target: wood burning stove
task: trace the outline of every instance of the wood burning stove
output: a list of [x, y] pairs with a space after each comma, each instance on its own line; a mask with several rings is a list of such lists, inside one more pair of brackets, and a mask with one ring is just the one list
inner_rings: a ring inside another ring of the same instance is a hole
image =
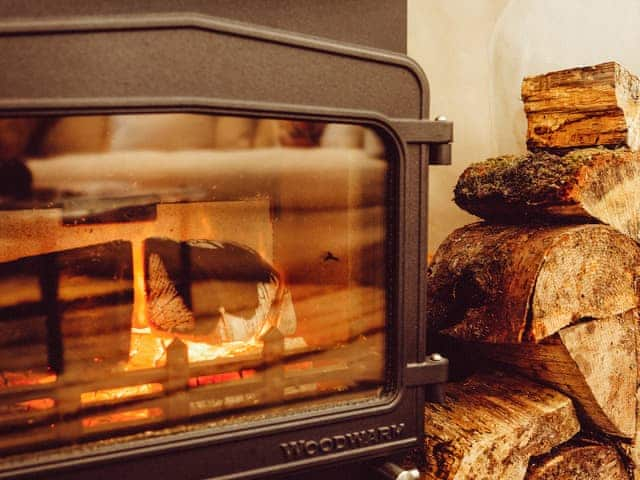
[[[428, 120], [429, 93], [424, 73], [404, 55], [236, 21], [229, 5], [145, 6], [146, 12], [125, 12], [117, 3], [84, 7], [62, 2], [58, 16], [10, 9], [0, 25], [0, 117], [0, 246], [0, 478], [75, 478], [94, 477], [248, 478], [296, 472], [316, 467], [388, 457], [417, 445], [422, 433], [425, 386], [445, 381], [447, 361], [438, 356], [427, 357], [425, 328], [426, 208], [428, 164], [449, 162], [452, 123]], [[344, 7], [334, 2], [335, 15], [323, 22], [349, 21]], [[404, 11], [400, 2], [388, 2], [390, 12]]]

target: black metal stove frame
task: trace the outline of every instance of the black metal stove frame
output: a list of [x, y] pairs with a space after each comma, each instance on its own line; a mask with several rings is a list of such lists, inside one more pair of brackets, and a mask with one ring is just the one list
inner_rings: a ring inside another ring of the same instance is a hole
[[[449, 163], [452, 123], [429, 120], [429, 92], [426, 77], [417, 64], [404, 55], [188, 12], [138, 13], [148, 2], [136, 2], [133, 14], [103, 13], [92, 16], [67, 14], [57, 17], [25, 12], [0, 19], [0, 116], [152, 112], [193, 112], [366, 124], [380, 131], [395, 152], [392, 218], [389, 230], [393, 245], [390, 321], [390, 390], [394, 393], [374, 403], [351, 405], [211, 431], [202, 430], [131, 442], [80, 454], [37, 454], [27, 463], [0, 470], [0, 478], [35, 477], [53, 479], [90, 478], [249, 478], [300, 471], [314, 467], [380, 458], [418, 445], [422, 436], [425, 385], [446, 381], [447, 360], [426, 355], [425, 295], [428, 164]], [[362, 432], [369, 436], [361, 441], [348, 443], [353, 432]], [[0, 7], [11, 13], [11, 1]], [[70, 10], [75, 2], [59, 2]]]

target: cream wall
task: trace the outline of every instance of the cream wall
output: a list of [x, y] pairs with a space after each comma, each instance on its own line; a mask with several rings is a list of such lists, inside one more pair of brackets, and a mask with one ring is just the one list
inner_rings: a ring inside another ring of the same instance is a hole
[[574, 66], [594, 64], [610, 60], [618, 61], [635, 73], [640, 75], [640, 54], [636, 51], [640, 42], [640, 2], [636, 0], [446, 0], [408, 0], [408, 54], [418, 62], [426, 72], [430, 84], [432, 116], [444, 114], [454, 122], [453, 166], [447, 167], [430, 167], [430, 231], [429, 250], [433, 251], [452, 229], [475, 220], [457, 208], [452, 202], [453, 188], [459, 174], [469, 164], [497, 154], [524, 151], [525, 120], [520, 99], [521, 77]]

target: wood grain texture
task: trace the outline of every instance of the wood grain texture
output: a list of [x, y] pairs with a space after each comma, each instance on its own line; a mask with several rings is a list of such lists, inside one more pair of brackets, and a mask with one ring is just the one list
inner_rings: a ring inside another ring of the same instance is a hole
[[[635, 395], [637, 408], [636, 413], [636, 429], [634, 437], [631, 441], [619, 440], [616, 444], [625, 457], [625, 459], [629, 466], [634, 480], [640, 480], [640, 388], [638, 388]], [[636, 350], [638, 357], [637, 363], [640, 364], [640, 332], [636, 331]], [[639, 371], [639, 386], [640, 384], [640, 369]]]
[[543, 454], [575, 435], [580, 428], [571, 400], [563, 394], [521, 378], [498, 373], [476, 375], [460, 383], [451, 383], [446, 386], [446, 400], [444, 404], [427, 404], [425, 408], [425, 464], [422, 468], [424, 480], [495, 480], [500, 479], [519, 480], [525, 478], [529, 457]]
[[577, 439], [555, 449], [550, 453], [541, 457], [533, 459], [526, 475], [526, 480], [618, 480], [630, 480], [629, 475], [617, 450], [614, 446], [600, 442]]
[[603, 318], [624, 313], [638, 306], [638, 293], [635, 286], [640, 260], [640, 248], [631, 239], [608, 227], [600, 225], [531, 226], [513, 226], [478, 223], [463, 227], [455, 231], [441, 244], [428, 270], [427, 283], [427, 304], [430, 329], [459, 339], [495, 343], [537, 342], [583, 318]]
[[527, 145], [529, 149], [554, 149], [603, 145], [616, 146], [625, 145], [636, 151], [640, 146], [639, 112], [640, 80], [614, 61], [597, 65], [563, 70], [523, 79], [521, 93], [528, 122], [527, 135]]
[[579, 412], [588, 424], [606, 433], [630, 439], [634, 437], [636, 429], [636, 402], [635, 398], [637, 371], [635, 336], [637, 311], [630, 311], [623, 315], [584, 322], [567, 327], [540, 343], [512, 344], [499, 345], [493, 344], [476, 344], [470, 347], [470, 351], [479, 352], [488, 358], [506, 365], [522, 374], [545, 383], [572, 397]]
[[575, 220], [606, 223], [640, 241], [640, 211], [637, 207], [640, 202], [640, 152], [631, 152], [625, 149], [609, 150], [601, 148], [592, 148], [572, 151], [563, 156], [543, 152], [501, 156], [471, 165], [460, 176], [455, 189], [455, 202], [464, 210], [486, 219], [511, 223], [521, 223], [533, 220], [564, 222]]

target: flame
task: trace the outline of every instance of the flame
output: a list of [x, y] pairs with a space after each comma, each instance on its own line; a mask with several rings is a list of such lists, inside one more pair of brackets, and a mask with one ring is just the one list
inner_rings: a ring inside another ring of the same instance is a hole
[[[166, 362], [166, 346], [172, 341], [154, 334], [150, 327], [144, 328], [132, 328], [131, 339], [131, 346], [129, 360], [125, 366], [125, 370], [134, 370], [138, 369], [164, 366]], [[183, 339], [188, 351], [188, 359], [190, 363], [214, 360], [218, 358], [227, 358], [254, 353], [259, 354], [262, 350], [262, 342], [254, 339], [244, 342], [228, 342], [217, 345]]]
[[146, 316], [146, 300], [145, 277], [144, 254], [144, 244], [142, 239], [135, 239], [131, 241], [132, 249], [133, 271], [134, 297], [132, 324], [134, 328], [142, 328], [147, 326], [148, 322]]
[[[162, 367], [166, 364], [166, 348], [174, 339], [160, 336], [150, 328], [147, 316], [147, 301], [145, 285], [145, 276], [144, 239], [150, 235], [145, 226], [139, 230], [131, 240], [132, 249], [134, 301], [131, 322], [131, 337], [129, 358], [124, 367], [125, 371]], [[212, 344], [181, 338], [187, 347], [189, 364], [223, 358], [232, 358], [245, 355], [260, 355], [264, 344], [256, 338], [244, 342], [240, 341]], [[159, 383], [148, 383], [123, 387], [82, 392], [79, 399], [83, 406], [95, 406], [102, 403], [117, 403], [122, 400], [163, 393], [163, 386]], [[82, 426], [87, 429], [105, 427], [111, 424], [126, 423], [161, 418], [164, 414], [162, 408], [136, 408], [132, 405], [130, 410], [94, 415], [82, 419]], [[48, 372], [37, 373], [29, 372], [1, 372], [0, 389], [57, 382], [57, 374]], [[255, 370], [244, 369], [189, 378], [189, 389], [205, 385], [230, 381], [236, 381], [255, 375]], [[56, 402], [51, 398], [40, 398], [15, 404], [20, 408], [26, 410], [41, 410], [55, 408]], [[265, 256], [267, 252], [268, 236], [261, 235], [257, 247], [261, 255]], [[201, 226], [205, 235], [213, 227], [209, 224]], [[299, 368], [308, 368], [307, 364]]]

